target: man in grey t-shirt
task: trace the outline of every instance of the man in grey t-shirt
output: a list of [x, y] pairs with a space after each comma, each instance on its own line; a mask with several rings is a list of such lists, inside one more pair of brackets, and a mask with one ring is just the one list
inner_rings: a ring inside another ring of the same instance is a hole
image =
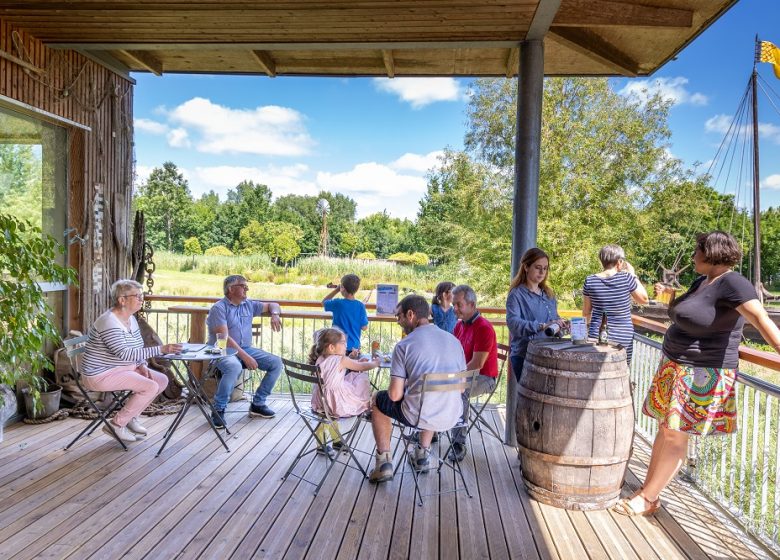
[[467, 369], [462, 345], [454, 336], [429, 322], [430, 310], [427, 301], [421, 296], [411, 295], [404, 298], [396, 309], [397, 321], [407, 335], [394, 348], [390, 373], [391, 377], [389, 390], [377, 392], [372, 410], [372, 428], [377, 448], [376, 466], [369, 477], [371, 482], [384, 482], [393, 479], [393, 468], [390, 447], [393, 419], [407, 426], [417, 425], [422, 431], [411, 459], [414, 468], [421, 472], [428, 469], [431, 440], [435, 432], [449, 430], [457, 423], [463, 411], [460, 393], [454, 392], [436, 392], [427, 394], [421, 408], [421, 391], [424, 375], [428, 373], [456, 373]]

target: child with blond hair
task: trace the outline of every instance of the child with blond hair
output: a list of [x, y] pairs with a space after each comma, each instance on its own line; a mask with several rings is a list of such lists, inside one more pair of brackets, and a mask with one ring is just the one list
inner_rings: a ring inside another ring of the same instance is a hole
[[[315, 387], [312, 394], [312, 408], [318, 412], [324, 412], [323, 400], [327, 405], [333, 418], [354, 417], [369, 409], [371, 396], [371, 386], [366, 371], [379, 366], [379, 361], [357, 361], [347, 356], [347, 339], [343, 330], [333, 327], [320, 329], [315, 335], [315, 342], [309, 353], [309, 363], [319, 366], [324, 395], [320, 392], [319, 387]], [[317, 429], [317, 438], [320, 444], [318, 451], [333, 458], [335, 453], [331, 446], [326, 443], [325, 431], [326, 425], [322, 423]], [[335, 447], [340, 447], [341, 443], [338, 432], [334, 426], [328, 426]]]

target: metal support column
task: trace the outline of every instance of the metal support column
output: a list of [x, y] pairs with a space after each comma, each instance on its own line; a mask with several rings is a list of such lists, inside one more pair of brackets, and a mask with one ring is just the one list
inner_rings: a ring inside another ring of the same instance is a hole
[[[512, 277], [517, 273], [522, 255], [527, 249], [536, 246], [539, 188], [542, 104], [543, 100], [544, 58], [543, 40], [525, 40], [520, 47], [518, 82], [515, 158], [513, 226], [512, 249]], [[505, 439], [507, 445], [516, 446], [515, 413], [517, 397], [515, 377], [507, 376], [507, 400]]]

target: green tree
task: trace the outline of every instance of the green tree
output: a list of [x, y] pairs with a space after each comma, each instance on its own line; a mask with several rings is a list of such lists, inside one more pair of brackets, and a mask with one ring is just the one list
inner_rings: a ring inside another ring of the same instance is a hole
[[394, 253], [401, 252], [412, 252], [416, 250], [415, 241], [415, 226], [411, 221], [391, 217], [387, 212], [383, 211], [366, 216], [357, 222], [360, 240], [357, 250], [365, 252], [369, 251], [381, 258], [385, 258]]
[[762, 277], [766, 283], [770, 278], [776, 278], [780, 272], [780, 208], [770, 208], [761, 213], [761, 269]]
[[193, 201], [188, 184], [174, 163], [169, 161], [154, 169], [145, 183], [141, 185], [134, 200], [136, 208], [145, 212], [147, 236], [152, 245], [158, 248], [162, 247], [170, 251], [182, 251], [184, 239], [192, 233], [193, 225]]
[[11, 144], [0, 144], [0, 208], [29, 223], [38, 228], [42, 228], [42, 189], [41, 162], [36, 155], [31, 145]]
[[275, 221], [282, 221], [298, 226], [303, 233], [303, 237], [300, 241], [301, 251], [308, 253], [317, 252], [319, 245], [322, 228], [322, 217], [317, 210], [317, 201], [322, 198], [329, 202], [328, 223], [330, 251], [334, 254], [342, 256], [350, 255], [356, 250], [357, 242], [357, 234], [355, 228], [355, 218], [357, 205], [353, 199], [342, 194], [333, 194], [326, 191], [322, 191], [315, 196], [303, 195], [288, 195], [281, 197], [274, 202], [272, 210], [272, 216]]
[[200, 244], [198, 238], [193, 236], [193, 237], [188, 238], [184, 241], [183, 246], [185, 255], [192, 256], [204, 254]]
[[241, 230], [239, 237], [240, 249], [241, 254], [265, 254], [282, 263], [287, 263], [299, 255], [301, 251], [298, 242], [303, 237], [303, 233], [297, 225], [276, 221], [272, 221], [261, 224], [254, 220]]
[[216, 229], [215, 224], [221, 205], [217, 194], [213, 190], [208, 193], [201, 195], [201, 197], [193, 203], [192, 210], [192, 220], [193, 232], [205, 248], [217, 245], [223, 241], [222, 237]]
[[[640, 217], [654, 190], [663, 187], [667, 178], [668, 104], [657, 96], [641, 104], [613, 92], [606, 79], [558, 78], [545, 80], [543, 107], [538, 245], [551, 253], [551, 281], [559, 292], [579, 287], [587, 274], [597, 269], [597, 249], [609, 242], [622, 243], [631, 256], [645, 222]], [[429, 191], [420, 208], [420, 227], [426, 240], [436, 223], [436, 216], [442, 216], [444, 233], [435, 234], [428, 254], [453, 260], [459, 250], [475, 282], [483, 291], [498, 297], [507, 291], [511, 244], [516, 88], [514, 80], [479, 79], [473, 85], [467, 113], [469, 121], [465, 142], [468, 156], [450, 154], [444, 168], [429, 178]]]

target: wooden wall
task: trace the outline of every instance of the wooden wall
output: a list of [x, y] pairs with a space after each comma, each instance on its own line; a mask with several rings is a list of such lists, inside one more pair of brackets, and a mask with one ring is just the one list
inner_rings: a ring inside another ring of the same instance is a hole
[[[74, 125], [64, 125], [68, 130], [68, 161], [69, 227], [75, 228], [81, 237], [89, 236], [87, 244], [70, 246], [70, 264], [79, 269], [80, 286], [70, 292], [70, 326], [82, 330], [108, 306], [108, 288], [113, 281], [129, 274], [130, 214], [133, 172], [133, 83], [74, 51], [52, 50], [7, 20], [0, 18], [0, 50], [39, 69], [35, 71], [18, 62], [0, 56], [0, 94], [56, 116], [86, 126], [89, 131]], [[99, 194], [103, 199], [103, 212], [96, 217], [95, 201]], [[93, 278], [95, 269], [102, 269], [102, 276]], [[53, 123], [64, 126], [55, 119], [48, 119]], [[102, 243], [96, 243], [102, 230]], [[9, 104], [8, 109], [21, 110]]]

